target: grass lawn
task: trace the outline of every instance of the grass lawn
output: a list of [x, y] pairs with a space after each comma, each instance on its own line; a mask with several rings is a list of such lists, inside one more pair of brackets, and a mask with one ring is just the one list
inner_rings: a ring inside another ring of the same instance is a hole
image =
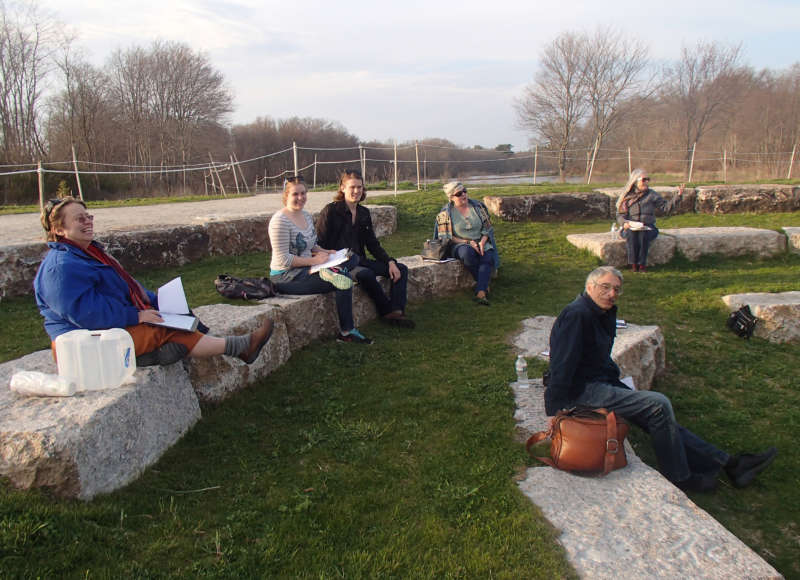
[[[575, 223], [495, 223], [503, 261], [489, 309], [472, 304], [469, 291], [409, 308], [418, 328], [412, 331], [371, 324], [362, 329], [376, 341], [371, 348], [320, 341], [296, 354], [280, 370], [216, 408], [203, 408], [203, 419], [153, 467], [127, 488], [88, 503], [55, 499], [40, 491], [19, 491], [0, 485], [0, 577], [85, 578], [150, 577], [279, 577], [550, 578], [574, 576], [547, 522], [517, 489], [514, 480], [530, 462], [515, 433], [513, 396], [507, 384], [515, 377], [509, 339], [524, 318], [540, 314], [554, 315], [580, 292], [585, 276], [599, 261], [565, 242], [566, 233], [608, 231], [607, 222]], [[691, 497], [788, 578], [800, 578], [800, 499], [800, 453], [794, 439], [800, 416], [797, 345], [774, 345], [759, 339], [742, 340], [725, 328], [727, 310], [719, 297], [733, 292], [798, 290], [800, 256], [788, 254], [771, 260], [735, 259], [676, 260], [642, 275], [627, 275], [619, 316], [637, 324], [660, 324], [667, 343], [667, 370], [656, 386], [672, 398], [680, 422], [727, 450], [748, 452], [776, 444], [780, 452], [775, 464], [748, 489], [735, 490], [722, 480], [719, 492]], [[441, 192], [368, 198], [399, 207], [398, 232], [382, 243], [396, 256], [415, 254], [432, 231], [433, 216], [445, 200]], [[49, 345], [31, 298], [3, 300], [0, 361]], [[192, 306], [221, 301], [211, 283], [219, 272], [259, 276], [267, 265], [265, 255], [208, 259], [179, 269]], [[661, 227], [750, 225], [775, 229], [800, 225], [800, 213], [717, 217], [689, 215], [660, 220]], [[176, 269], [139, 273], [139, 279], [152, 287], [171, 279]], [[634, 434], [638, 454], [653, 464], [647, 438]], [[530, 361], [532, 375], [542, 370], [542, 363]], [[474, 198], [495, 191], [470, 189]]]

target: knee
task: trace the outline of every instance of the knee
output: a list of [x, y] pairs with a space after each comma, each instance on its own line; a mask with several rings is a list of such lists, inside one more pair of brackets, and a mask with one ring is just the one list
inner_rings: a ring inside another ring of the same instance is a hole
[[651, 418], [661, 421], [674, 421], [674, 413], [670, 399], [661, 393], [650, 391], [643, 391], [646, 395], [646, 399], [648, 403]]
[[359, 268], [355, 274], [355, 278], [361, 283], [368, 283], [372, 282], [376, 280], [376, 275], [374, 271], [368, 268]]

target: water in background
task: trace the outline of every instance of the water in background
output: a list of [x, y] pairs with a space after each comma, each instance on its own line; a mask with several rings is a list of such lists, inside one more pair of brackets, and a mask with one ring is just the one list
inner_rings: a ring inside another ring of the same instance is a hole
[[[496, 183], [499, 184], [533, 184], [532, 174], [509, 174], [507, 175], [481, 175], [465, 177], [459, 180], [466, 184], [483, 185]], [[553, 182], [557, 182], [559, 179], [558, 175], [536, 175], [536, 183]], [[567, 177], [565, 181], [568, 183], [583, 183], [585, 178], [579, 177]]]

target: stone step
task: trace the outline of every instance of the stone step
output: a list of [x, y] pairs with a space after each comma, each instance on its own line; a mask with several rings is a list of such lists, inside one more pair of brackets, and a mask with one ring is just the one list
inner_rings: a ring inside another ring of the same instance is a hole
[[[228, 397], [268, 375], [287, 361], [293, 353], [315, 340], [333, 337], [337, 328], [333, 293], [323, 295], [281, 296], [246, 306], [219, 304], [199, 307], [194, 311], [218, 335], [245, 333], [256, 328], [265, 317], [273, 317], [276, 325], [270, 342], [253, 364], [247, 366], [237, 358], [220, 356], [204, 359], [192, 359], [165, 367], [137, 368], [132, 384], [109, 390], [80, 393], [70, 397], [24, 397], [7, 388], [11, 377], [19, 369], [55, 374], [57, 370], [50, 350], [40, 351], [0, 365], [0, 473], [19, 488], [46, 487], [58, 495], [88, 500], [98, 494], [113, 491], [132, 481], [179, 439], [200, 417], [199, 401], [221, 403]], [[471, 287], [474, 281], [458, 260], [442, 264], [422, 260], [420, 255], [397, 259], [409, 267], [408, 302], [419, 302]], [[371, 300], [359, 287], [354, 294], [354, 316], [357, 324], [362, 325], [378, 316]]]

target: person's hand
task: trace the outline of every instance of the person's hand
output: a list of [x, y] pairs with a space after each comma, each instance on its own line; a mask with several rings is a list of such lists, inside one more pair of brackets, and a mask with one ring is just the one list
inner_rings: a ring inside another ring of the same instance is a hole
[[681, 183], [678, 187], [678, 189], [677, 196], [679, 197], [683, 195], [685, 187], [685, 183]]
[[401, 272], [397, 266], [395, 261], [390, 261], [388, 264], [389, 275], [392, 282], [397, 282], [401, 276]]
[[328, 260], [329, 256], [329, 252], [326, 250], [323, 250], [312, 253], [311, 261], [310, 265], [319, 265], [324, 263]]
[[479, 243], [479, 253], [483, 256], [485, 251], [484, 248], [487, 240], [485, 238], [481, 238], [480, 242]]
[[625, 230], [630, 229], [630, 223], [627, 221], [626, 220], [623, 224], [622, 228], [625, 229]]
[[163, 319], [158, 311], [153, 309], [146, 309], [138, 312], [138, 319], [139, 323], [159, 323], [163, 322]]

